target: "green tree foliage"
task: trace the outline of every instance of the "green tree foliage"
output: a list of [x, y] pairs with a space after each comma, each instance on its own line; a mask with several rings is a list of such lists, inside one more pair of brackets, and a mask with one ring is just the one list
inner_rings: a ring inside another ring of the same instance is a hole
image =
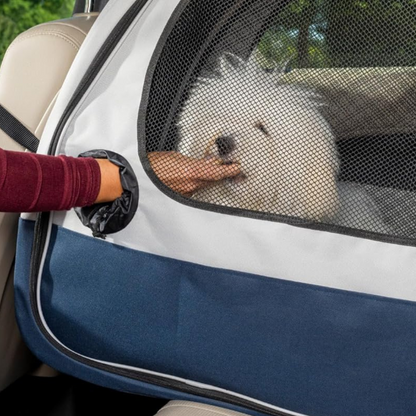
[[341, 10], [335, 8], [331, 12], [328, 8], [325, 12], [328, 22], [326, 33], [327, 51], [333, 66], [414, 66], [416, 62], [416, 0], [370, 0], [366, 1], [350, 0], [344, 1], [345, 5]]
[[0, 0], [0, 64], [8, 46], [18, 34], [38, 24], [70, 16], [74, 5], [74, 0]]
[[322, 16], [321, 9], [326, 2], [330, 2], [339, 7], [342, 3], [322, 0], [296, 0], [290, 2], [286, 8], [279, 14], [273, 27], [265, 33], [259, 44], [259, 51], [264, 58], [263, 65], [267, 67], [272, 67], [283, 62], [290, 62], [290, 65], [296, 67], [306, 67], [310, 66], [319, 67], [326, 66], [328, 62], [325, 45], [323, 32], [326, 22]]
[[325, 0], [295, 0], [290, 2], [276, 20], [275, 24], [263, 37], [259, 45], [263, 66], [272, 67], [281, 62], [290, 61], [290, 65], [296, 67], [352, 67], [375, 66], [414, 66], [416, 62], [416, 0], [345, 0], [341, 1]]

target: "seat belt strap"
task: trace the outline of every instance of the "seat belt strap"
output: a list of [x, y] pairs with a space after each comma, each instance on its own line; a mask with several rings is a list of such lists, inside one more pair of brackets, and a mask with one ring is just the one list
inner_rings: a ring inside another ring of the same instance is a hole
[[9, 137], [24, 147], [32, 152], [36, 153], [39, 143], [38, 138], [10, 113], [2, 106], [0, 104], [0, 129], [4, 131]]

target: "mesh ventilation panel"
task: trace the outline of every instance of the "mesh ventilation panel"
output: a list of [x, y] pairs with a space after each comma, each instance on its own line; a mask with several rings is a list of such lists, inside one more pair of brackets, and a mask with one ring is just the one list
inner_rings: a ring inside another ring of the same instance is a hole
[[415, 89], [416, 39], [416, 1], [367, 1], [345, 0], [337, 2], [326, 0], [269, 1], [191, 0], [181, 3], [160, 42], [149, 77], [149, 84], [143, 116], [147, 156], [156, 176], [174, 192], [201, 203], [266, 214], [272, 219], [337, 226], [397, 238], [408, 241], [416, 237], [416, 188], [415, 184], [416, 158], [416, 93]]

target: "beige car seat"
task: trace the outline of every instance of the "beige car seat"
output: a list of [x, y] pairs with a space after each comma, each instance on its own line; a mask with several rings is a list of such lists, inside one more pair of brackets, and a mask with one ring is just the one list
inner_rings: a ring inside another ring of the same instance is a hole
[[[38, 25], [19, 35], [9, 47], [4, 57], [0, 70], [0, 104], [12, 114], [40, 139], [47, 120], [66, 75], [79, 49], [98, 14], [94, 13], [75, 14], [72, 18]], [[21, 339], [15, 319], [13, 295], [13, 272], [18, 215], [0, 213], [0, 392], [22, 375], [35, 368], [38, 364]], [[16, 143], [0, 130], [0, 147], [9, 150], [24, 151], [23, 147]]]
[[244, 416], [245, 414], [233, 411], [225, 408], [208, 405], [195, 402], [187, 401], [182, 401], [174, 400], [169, 402], [161, 409], [157, 412], [157, 416]]

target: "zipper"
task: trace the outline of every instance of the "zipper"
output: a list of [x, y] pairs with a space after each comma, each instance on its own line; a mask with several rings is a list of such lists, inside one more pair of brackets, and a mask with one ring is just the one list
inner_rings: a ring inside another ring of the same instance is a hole
[[[46, 244], [48, 233], [50, 212], [43, 212], [38, 215], [35, 225], [33, 242], [31, 252], [29, 285], [30, 289], [30, 304], [32, 313], [37, 326], [49, 343], [60, 352], [74, 360], [93, 368], [157, 386], [175, 390], [183, 393], [195, 395], [231, 404], [273, 416], [291, 416], [291, 414], [254, 403], [247, 399], [241, 398], [225, 393], [206, 389], [190, 385], [186, 383], [161, 376], [135, 370], [126, 369], [98, 362], [79, 355], [65, 347], [54, 339], [44, 326], [41, 318], [37, 301], [37, 290], [39, 275], [42, 259]], [[71, 115], [122, 37], [149, 0], [136, 0], [114, 28], [95, 57], [74, 93], [55, 129], [48, 151], [48, 155], [55, 155], [59, 139]]]

